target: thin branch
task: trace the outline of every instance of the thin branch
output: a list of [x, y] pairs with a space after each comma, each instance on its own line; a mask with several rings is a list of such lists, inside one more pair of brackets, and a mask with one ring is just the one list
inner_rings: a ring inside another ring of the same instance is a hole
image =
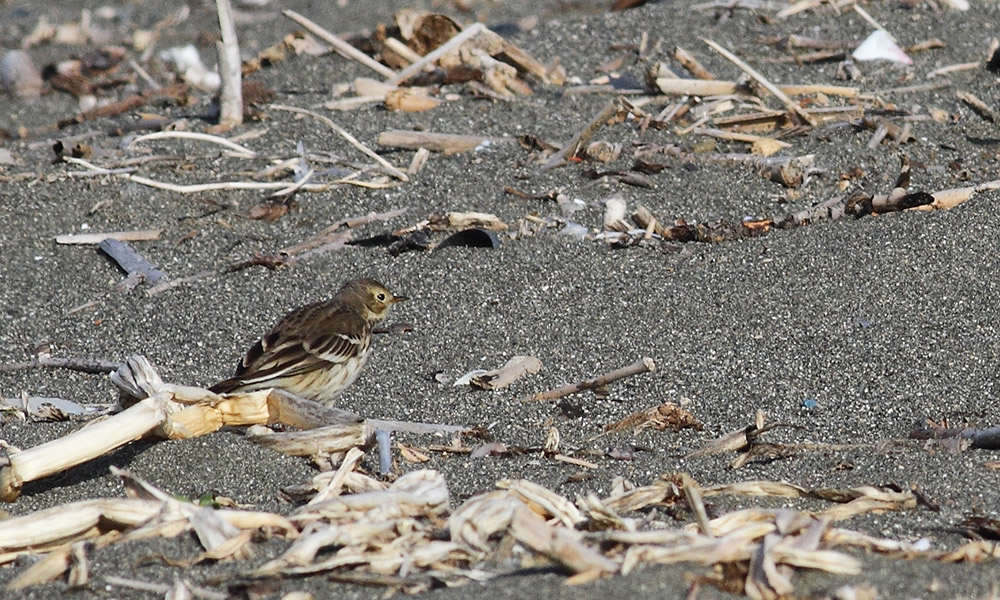
[[448, 41], [398, 73], [390, 76], [388, 80], [390, 83], [399, 84], [419, 73], [428, 65], [436, 61], [443, 56], [486, 29], [485, 25], [480, 22], [477, 22], [470, 25], [454, 36]]
[[335, 48], [337, 52], [366, 66], [389, 79], [397, 77], [397, 73], [391, 69], [373, 59], [311, 20], [292, 10], [282, 10], [282, 14], [303, 26], [312, 33], [325, 41]]
[[797, 103], [788, 96], [756, 70], [729, 51], [710, 39], [705, 38], [703, 41], [721, 55], [732, 62], [757, 82], [769, 92], [780, 100], [786, 107], [812, 126], [816, 126], [816, 120]]
[[522, 399], [522, 402], [539, 402], [555, 400], [581, 391], [600, 388], [620, 379], [630, 376], [655, 371], [657, 366], [652, 358], [645, 357], [631, 365], [605, 373], [595, 378], [561, 386], [557, 388], [530, 396]]
[[5, 364], [0, 364], [0, 372], [11, 372], [21, 370], [49, 368], [59, 368], [88, 373], [99, 374], [109, 373], [118, 369], [122, 363], [90, 358], [59, 358], [46, 354], [38, 354], [31, 360]]
[[325, 124], [342, 136], [352, 145], [363, 153], [377, 162], [381, 165], [393, 176], [402, 181], [409, 181], [408, 176], [375, 152], [363, 144], [341, 127], [328, 118], [324, 116], [309, 110], [297, 107], [284, 105], [270, 105], [273, 109], [302, 114], [309, 116], [316, 119]]
[[129, 147], [137, 143], [145, 141], [170, 138], [189, 139], [208, 142], [223, 146], [235, 151], [243, 155], [247, 158], [254, 158], [260, 156], [256, 152], [222, 137], [205, 133], [181, 131], [161, 131], [139, 136], [131, 140]]

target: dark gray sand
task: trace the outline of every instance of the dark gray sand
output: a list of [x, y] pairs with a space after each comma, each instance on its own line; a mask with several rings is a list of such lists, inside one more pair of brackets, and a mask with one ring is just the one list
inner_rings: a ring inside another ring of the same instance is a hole
[[[834, 124], [791, 140], [796, 154], [815, 153], [819, 173], [793, 203], [780, 203], [784, 189], [740, 168], [677, 165], [654, 176], [655, 190], [586, 180], [577, 164], [539, 175], [527, 152], [514, 143], [454, 156], [434, 156], [411, 183], [391, 190], [344, 189], [298, 196], [298, 207], [273, 225], [245, 218], [261, 193], [173, 194], [115, 179], [65, 177], [78, 167], [54, 163], [45, 138], [4, 144], [21, 164], [1, 167], [0, 362], [24, 361], [43, 343], [56, 355], [120, 360], [134, 352], [149, 356], [169, 382], [206, 385], [226, 376], [248, 345], [290, 308], [331, 295], [344, 279], [370, 275], [411, 298], [392, 317], [415, 325], [411, 333], [377, 338], [370, 365], [340, 405], [370, 417], [483, 425], [503, 444], [539, 445], [552, 421], [568, 447], [580, 446], [607, 423], [663, 401], [685, 402], [705, 425], [705, 431], [624, 433], [603, 437], [597, 447], [641, 446], [632, 462], [602, 458], [591, 479], [571, 484], [574, 467], [533, 456], [479, 459], [433, 456], [427, 466], [445, 473], [454, 505], [503, 478], [528, 478], [566, 495], [607, 494], [615, 475], [646, 485], [663, 473], [685, 470], [703, 485], [765, 478], [817, 488], [912, 482], [941, 507], [852, 518], [844, 526], [905, 541], [926, 537], [934, 548], [956, 548], [964, 539], [947, 529], [971, 514], [1000, 517], [1000, 474], [985, 464], [997, 456], [989, 451], [927, 452], [907, 434], [928, 419], [986, 427], [998, 424], [998, 193], [981, 194], [953, 211], [845, 219], [740, 242], [661, 249], [612, 249], [597, 242], [553, 234], [507, 242], [499, 250], [456, 249], [391, 256], [381, 247], [327, 253], [279, 272], [255, 268], [208, 278], [156, 296], [114, 291], [123, 274], [92, 247], [55, 245], [56, 234], [163, 227], [162, 239], [134, 246], [172, 277], [181, 277], [304, 240], [338, 219], [408, 206], [406, 217], [361, 228], [359, 238], [404, 226], [448, 209], [493, 212], [510, 223], [528, 213], [559, 214], [555, 203], [504, 195], [504, 184], [537, 193], [555, 189], [588, 203], [576, 220], [590, 228], [600, 227], [604, 199], [617, 193], [661, 216], [689, 221], [779, 215], [834, 196], [839, 175], [856, 165], [865, 172], [860, 188], [888, 193], [897, 174], [901, 151], [911, 156], [913, 188], [932, 191], [1000, 178], [1000, 128], [982, 120], [954, 97], [963, 89], [1000, 108], [997, 77], [981, 68], [949, 75], [952, 87], [884, 97], [919, 115], [937, 107], [957, 116], [954, 123], [913, 120], [913, 143], [866, 148], [871, 132]], [[558, 58], [569, 74], [587, 82], [618, 44], [637, 43], [642, 32], [663, 43], [654, 59], [681, 43], [721, 78], [736, 79], [740, 72], [703, 45], [706, 36], [742, 55], [775, 82], [836, 84], [836, 64], [778, 65], [761, 60], [782, 55], [756, 41], [757, 36], [795, 35], [860, 41], [871, 29], [858, 15], [808, 12], [782, 21], [741, 9], [726, 15], [667, 2], [609, 15], [590, 3], [470, 3], [488, 25], [510, 23], [532, 12], [542, 15], [536, 28], [509, 37], [545, 63]], [[187, 441], [134, 444], [68, 473], [29, 485], [8, 511], [18, 515], [76, 500], [122, 495], [109, 465], [127, 468], [168, 492], [194, 496], [210, 490], [263, 510], [291, 512], [279, 491], [316, 473], [307, 462], [257, 448], [235, 430]], [[374, 106], [331, 116], [371, 147], [382, 130], [423, 127], [432, 131], [568, 139], [610, 99], [605, 95], [570, 95], [539, 85], [534, 96], [506, 104], [465, 98], [422, 114], [391, 113]], [[933, 68], [983, 59], [1000, 22], [1000, 4], [976, 1], [967, 13], [877, 1], [867, 7], [905, 46], [938, 36], [947, 47], [914, 54], [915, 65], [861, 64], [863, 91], [922, 84]], [[995, 564], [955, 565], [857, 554], [865, 568], [856, 578], [797, 571], [796, 594], [817, 598], [849, 582], [873, 585], [884, 598], [982, 598], [1000, 581]], [[679, 597], [696, 565], [644, 568], [634, 574], [567, 589], [557, 569], [521, 572], [509, 564], [489, 583], [431, 592], [435, 597]], [[729, 456], [685, 460], [681, 456], [723, 433], [751, 423], [755, 410], [802, 427], [771, 433], [770, 441], [879, 444], [865, 449], [815, 453], [728, 469]], [[93, 584], [72, 598], [154, 597], [103, 586], [103, 574], [170, 583], [178, 572], [147, 556], [191, 557], [200, 550], [192, 539], [113, 546], [91, 553]], [[332, 85], [370, 74], [338, 56], [301, 57], [253, 76], [278, 92], [277, 102], [310, 108], [326, 100]], [[0, 374], [0, 392], [106, 403], [116, 397], [107, 377], [57, 370]], [[567, 415], [553, 404], [520, 404], [516, 398], [631, 363], [644, 355], [657, 359], [659, 372], [623, 380], [601, 401], [586, 393], [569, 399], [585, 416]], [[359, 158], [342, 139], [312, 121], [265, 108], [264, 135], [248, 146], [289, 157], [297, 145]], [[335, 3], [282, 2], [339, 32], [362, 32], [390, 19], [392, 9], [428, 3], [355, 1], [340, 9]], [[438, 384], [433, 375], [497, 367], [513, 354], [532, 354], [544, 363], [543, 371], [498, 394]], [[17, 1], [0, 5], [0, 46], [15, 47], [43, 13], [56, 23], [102, 3], [76, 1], [55, 7]], [[37, 127], [74, 113], [75, 100], [56, 93], [28, 106], [1, 99], [0, 128]], [[146, 167], [143, 175], [182, 183], [239, 178], [262, 164], [215, 157], [185, 169]], [[379, 598], [383, 591], [312, 578], [279, 582], [264, 598], [299, 589], [325, 597]], [[269, 18], [239, 26], [245, 54], [270, 45], [296, 28], [268, 6]], [[72, 424], [5, 423], [0, 438], [23, 449], [68, 433]], [[199, 584], [279, 554], [281, 542], [262, 544], [254, 561], [193, 567], [183, 575]], [[115, 39], [181, 6], [170, 2], [128, 4]], [[90, 143], [107, 158], [119, 156], [118, 139], [104, 134], [132, 116], [67, 128], [65, 135], [96, 132]], [[626, 124], [600, 131], [599, 139], [675, 143], [675, 134]], [[211, 8], [199, 6], [168, 43], [186, 43], [215, 26]], [[168, 140], [148, 144], [154, 153], [204, 152], [197, 143]], [[194, 117], [211, 109], [205, 97], [193, 108], [149, 106], [147, 112]], [[38, 64], [74, 54], [75, 48], [46, 46], [31, 50]], [[24, 598], [60, 598], [66, 587], [61, 582], [26, 590]], [[775, 504], [775, 500], [720, 499], [722, 509]], [[0, 568], [0, 581], [12, 579], [28, 562]], [[621, 72], [642, 80], [643, 66], [628, 62]], [[389, 151], [387, 159], [406, 166], [411, 152]], [[743, 144], [719, 142], [720, 151], [743, 151]], [[820, 504], [790, 501], [795, 508], [823, 508]], [[703, 589], [701, 597], [724, 597], [717, 589]], [[36, 171], [41, 179], [5, 178]]]

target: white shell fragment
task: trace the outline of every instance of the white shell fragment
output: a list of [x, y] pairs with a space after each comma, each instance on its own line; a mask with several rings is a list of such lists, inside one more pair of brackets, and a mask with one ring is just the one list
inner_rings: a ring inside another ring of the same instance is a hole
[[898, 46], [889, 33], [884, 30], [879, 29], [872, 32], [854, 51], [852, 55], [855, 60], [864, 61], [887, 60], [908, 65], [912, 64], [912, 59]]
[[22, 100], [28, 100], [36, 98], [40, 95], [43, 83], [41, 76], [27, 53], [20, 50], [13, 50], [6, 53], [0, 63], [0, 83], [6, 92]]
[[203, 90], [213, 92], [218, 90], [221, 84], [221, 78], [217, 72], [208, 70], [202, 62], [198, 51], [192, 44], [184, 46], [173, 47], [160, 53], [160, 57], [164, 62], [173, 63], [177, 71], [185, 81]]

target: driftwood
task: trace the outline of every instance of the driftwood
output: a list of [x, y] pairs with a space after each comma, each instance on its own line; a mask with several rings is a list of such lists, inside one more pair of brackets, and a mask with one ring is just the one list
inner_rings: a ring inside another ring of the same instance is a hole
[[60, 235], [55, 238], [56, 243], [61, 244], [75, 244], [86, 245], [99, 244], [105, 240], [110, 239], [122, 241], [146, 241], [159, 239], [162, 229], [145, 230], [115, 232], [72, 234]]
[[581, 148], [585, 146], [596, 131], [624, 112], [632, 110], [631, 106], [623, 97], [618, 97], [610, 102], [589, 122], [555, 153], [548, 160], [542, 167], [542, 171], [550, 170], [562, 164], [567, 159], [575, 155]]
[[39, 353], [32, 360], [6, 364], [0, 364], [0, 372], [7, 372], [26, 369], [49, 368], [60, 368], [94, 374], [109, 373], [121, 367], [122, 363], [98, 359], [80, 358], [63, 358], [53, 357], [46, 353]]
[[[119, 414], [90, 424], [68, 435], [24, 451], [10, 454], [0, 472], [0, 500], [11, 503], [19, 496], [24, 483], [44, 478], [93, 459], [132, 441], [147, 436], [171, 439], [184, 439], [209, 434], [224, 426], [239, 426], [281, 423], [293, 427], [312, 430], [298, 434], [273, 434], [255, 436], [253, 440], [288, 453], [337, 456], [352, 448], [366, 446], [374, 431], [373, 426], [351, 412], [302, 399], [281, 390], [269, 389], [248, 393], [219, 395], [205, 389], [164, 383], [145, 357], [132, 356], [111, 377], [123, 396], [123, 404], [132, 404]], [[426, 431], [453, 432], [461, 428], [429, 424], [411, 424]], [[379, 428], [390, 429], [393, 422], [376, 422]]]
[[[910, 185], [908, 160], [904, 155], [900, 174], [891, 194], [872, 195], [860, 192], [833, 197], [801, 210], [792, 212], [778, 218], [726, 220], [690, 224], [678, 219], [671, 225], [655, 216], [646, 207], [640, 206], [630, 216], [638, 228], [651, 231], [665, 240], [676, 242], [706, 242], [715, 243], [745, 239], [765, 235], [775, 228], [791, 229], [823, 221], [835, 220], [850, 216], [858, 218], [870, 215], [909, 210], [927, 211], [934, 210], [948, 210], [963, 203], [978, 193], [1000, 190], [1000, 180], [989, 181], [975, 186], [948, 189], [930, 193], [922, 191], [908, 191]], [[669, 152], [680, 153], [676, 148]]]
[[485, 143], [502, 143], [515, 141], [510, 138], [495, 138], [480, 136], [400, 130], [389, 130], [379, 134], [378, 139], [379, 146], [393, 148], [399, 148], [416, 150], [423, 148], [433, 152], [440, 152], [451, 154], [470, 151]]
[[313, 34], [330, 44], [337, 52], [366, 66], [389, 79], [396, 77], [395, 71], [376, 61], [322, 27], [293, 10], [285, 9], [282, 14], [304, 27]]
[[572, 384], [568, 384], [545, 392], [538, 393], [522, 399], [522, 402], [542, 402], [554, 400], [585, 390], [593, 390], [598, 393], [602, 393], [608, 384], [623, 378], [643, 373], [656, 371], [656, 364], [652, 358], [645, 357], [631, 365], [605, 373], [595, 378], [581, 381]]
[[[663, 94], [676, 95], [709, 96], [726, 96], [749, 92], [746, 87], [734, 81], [694, 79], [679, 79], [667, 77], [660, 77], [655, 79], [656, 88]], [[821, 93], [830, 96], [838, 96], [848, 98], [853, 98], [858, 96], [860, 92], [858, 88], [823, 84], [807, 84], [803, 85], [778, 85], [774, 87], [785, 96], [816, 94]]]
[[659, 157], [664, 156], [698, 163], [748, 167], [755, 170], [767, 179], [791, 188], [796, 188], [803, 184], [809, 169], [813, 166], [815, 156], [811, 154], [799, 156], [765, 156], [749, 153], [715, 153], [697, 154], [676, 145], [668, 145], [647, 144], [637, 148], [634, 152], [636, 169], [648, 173], [657, 172], [667, 167], [669, 163], [663, 163]]

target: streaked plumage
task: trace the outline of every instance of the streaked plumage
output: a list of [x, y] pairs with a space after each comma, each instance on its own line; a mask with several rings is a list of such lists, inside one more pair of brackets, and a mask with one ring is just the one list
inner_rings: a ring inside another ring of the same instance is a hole
[[392, 305], [406, 299], [392, 294], [384, 285], [373, 279], [358, 279], [346, 283], [331, 300], [303, 306], [286, 315], [249, 350], [237, 368], [234, 376], [213, 386], [211, 390], [216, 393], [245, 392], [275, 387], [284, 389], [299, 396], [330, 405], [356, 378], [367, 360], [373, 327], [385, 318]]

